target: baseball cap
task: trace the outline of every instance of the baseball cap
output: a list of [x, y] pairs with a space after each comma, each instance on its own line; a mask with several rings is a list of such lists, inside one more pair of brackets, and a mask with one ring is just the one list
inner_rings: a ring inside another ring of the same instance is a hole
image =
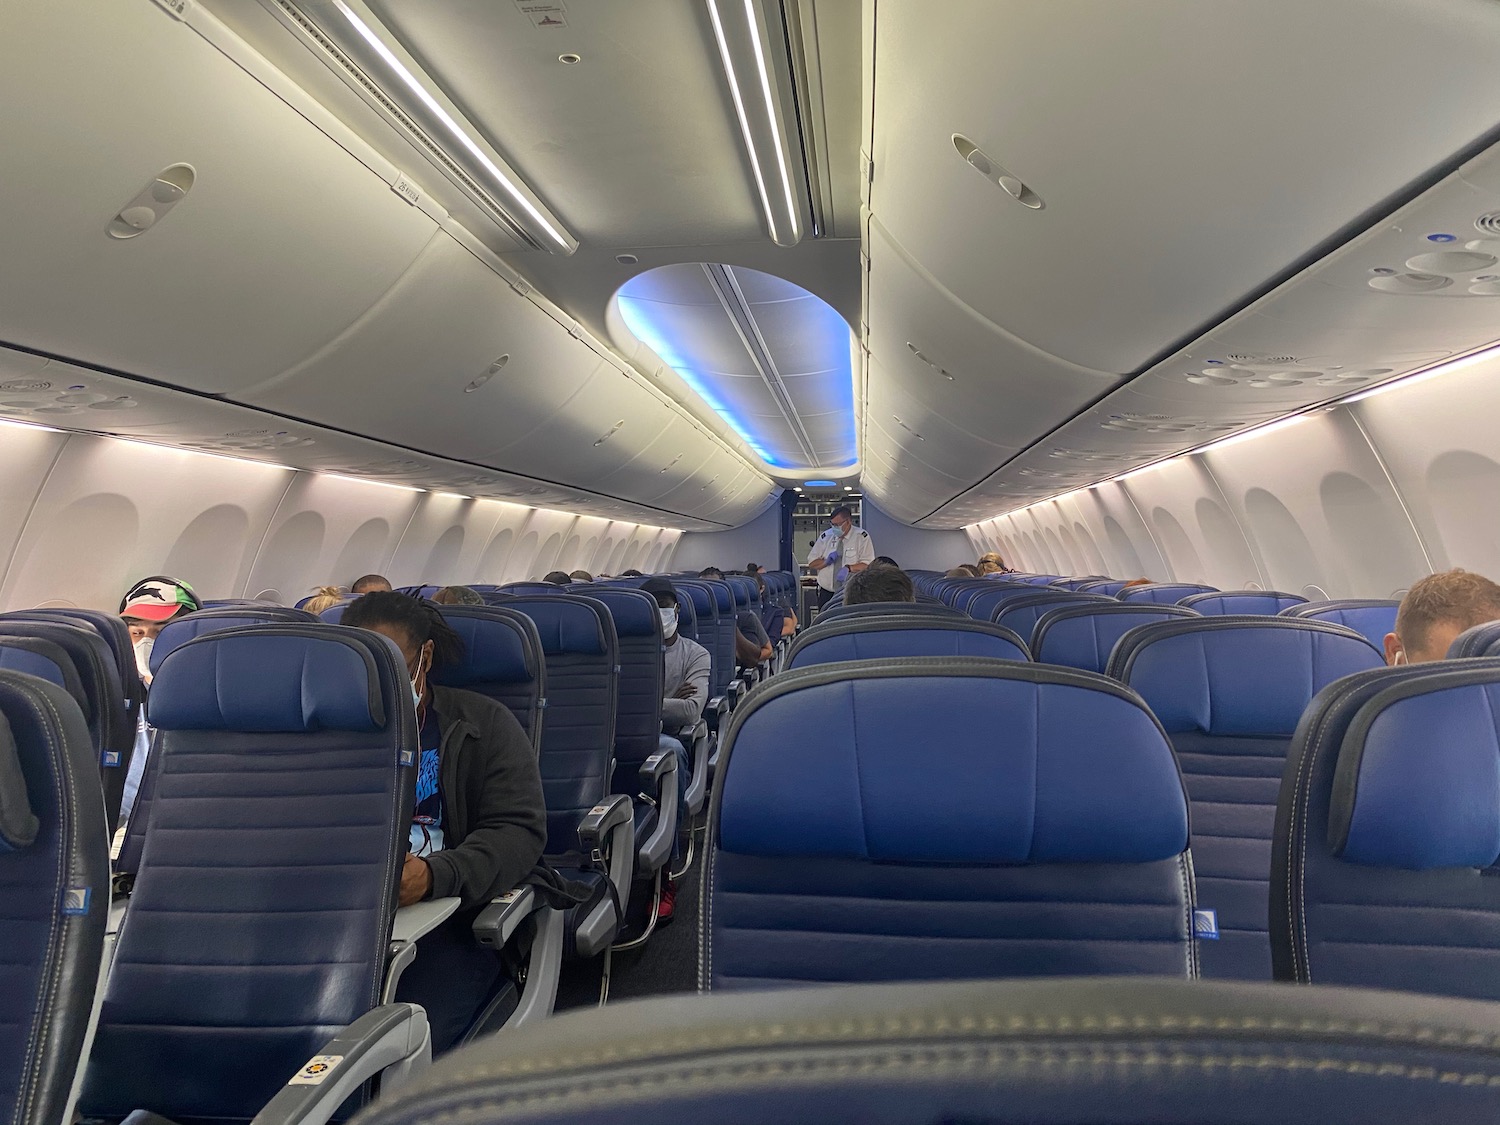
[[675, 598], [675, 588], [672, 582], [664, 577], [657, 576], [650, 578], [642, 584], [640, 588], [643, 592], [656, 597], [663, 595]]
[[140, 581], [133, 585], [122, 600], [119, 612], [121, 616], [155, 622], [164, 622], [182, 613], [195, 611], [202, 608], [202, 602], [187, 584], [167, 576], [155, 576]]

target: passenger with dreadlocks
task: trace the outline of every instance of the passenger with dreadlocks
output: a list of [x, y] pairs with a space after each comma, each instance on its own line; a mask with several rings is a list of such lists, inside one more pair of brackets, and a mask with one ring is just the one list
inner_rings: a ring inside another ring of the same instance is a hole
[[435, 1053], [455, 1045], [502, 982], [502, 964], [494, 952], [478, 945], [470, 929], [476, 915], [491, 899], [516, 887], [540, 859], [546, 839], [545, 806], [534, 748], [516, 719], [504, 705], [475, 693], [431, 684], [431, 670], [463, 659], [463, 643], [432, 603], [395, 592], [376, 592], [355, 600], [344, 613], [342, 624], [382, 633], [396, 643], [405, 658], [417, 709], [421, 753], [409, 850], [400, 879], [400, 904], [404, 906], [429, 898], [460, 897], [459, 912], [419, 940], [417, 960], [401, 976], [396, 999], [422, 1004], [427, 1011]]

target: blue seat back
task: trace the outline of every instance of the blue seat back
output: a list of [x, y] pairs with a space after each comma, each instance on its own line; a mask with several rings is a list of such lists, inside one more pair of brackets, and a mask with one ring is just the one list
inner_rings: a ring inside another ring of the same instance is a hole
[[341, 623], [343, 615], [355, 599], [351, 599], [341, 602], [327, 608], [317, 615], [320, 621], [327, 624], [337, 624]]
[[1049, 586], [1058, 581], [1064, 580], [1066, 576], [1062, 576], [1046, 574], [1039, 575], [1028, 575], [1019, 580], [1029, 585], [1040, 586]]
[[1093, 581], [1087, 581], [1080, 584], [1077, 589], [1084, 592], [1098, 593], [1110, 596], [1117, 596], [1130, 580], [1110, 579], [1102, 579]]
[[1184, 598], [1201, 593], [1217, 593], [1216, 588], [1202, 584], [1186, 583], [1151, 583], [1122, 590], [1117, 594], [1119, 600], [1127, 602], [1147, 602], [1157, 604], [1176, 604]]
[[1447, 657], [1451, 659], [1496, 656], [1500, 656], [1500, 622], [1487, 622], [1464, 631], [1455, 640], [1448, 650]]
[[103, 952], [109, 905], [109, 838], [95, 752], [82, 715], [71, 696], [58, 686], [15, 671], [0, 670], [0, 931], [5, 941], [0, 963], [0, 1119], [10, 1125], [63, 1125], [67, 1120], [74, 1075], [82, 1061]]
[[976, 620], [993, 621], [999, 608], [1017, 599], [1034, 597], [1043, 591], [1028, 585], [1003, 581], [994, 581], [979, 589], [968, 600], [963, 610]]
[[610, 793], [619, 674], [618, 642], [609, 609], [595, 599], [565, 594], [519, 596], [505, 606], [531, 618], [539, 634], [546, 669], [547, 707], [543, 725], [539, 766], [547, 809], [548, 836], [545, 853], [556, 857], [578, 851], [577, 826], [588, 811]]
[[142, 860], [120, 933], [80, 1107], [84, 1115], [118, 1119], [139, 1108], [181, 1120], [250, 1120], [332, 1035], [380, 1003], [400, 869], [407, 849], [417, 751], [415, 714], [404, 660], [392, 641], [371, 632], [315, 625], [266, 625], [204, 635], [170, 652], [152, 684], [147, 720], [157, 729], [158, 786], [150, 811]]
[[318, 621], [318, 617], [300, 609], [276, 606], [245, 606], [202, 610], [172, 620], [163, 627], [157, 637], [151, 652], [149, 663], [153, 676], [171, 651], [195, 637], [228, 629], [261, 624], [308, 624]]
[[1185, 776], [1193, 815], [1193, 846], [1200, 909], [1215, 911], [1220, 940], [1203, 942], [1202, 969], [1204, 977], [1270, 980], [1271, 960], [1266, 911], [1276, 804], [1291, 737], [1315, 693], [1339, 678], [1380, 665], [1380, 656], [1360, 635], [1328, 623], [1273, 617], [1219, 617], [1175, 620], [1140, 626], [1121, 637], [1107, 670], [1140, 693], [1167, 730]]
[[981, 659], [921, 659], [824, 665], [783, 672], [746, 698], [726, 734], [710, 817], [699, 979], [701, 988], [746, 988], [822, 982], [1135, 973], [1194, 976], [1187, 807], [1178, 770], [1163, 731], [1135, 694], [1101, 677], [1059, 668]]
[[42, 620], [61, 620], [91, 628], [103, 638], [114, 656], [116, 667], [125, 695], [128, 725], [134, 727], [145, 698], [145, 688], [138, 672], [129, 627], [118, 615], [104, 611], [88, 609], [50, 607], [28, 610], [12, 611], [0, 617], [0, 622], [7, 618]]
[[694, 602], [698, 634], [697, 641], [710, 653], [711, 663], [710, 696], [723, 696], [735, 672], [735, 623], [733, 613], [722, 608], [728, 588], [719, 582], [717, 591], [708, 581], [689, 579], [673, 579], [674, 588], [688, 593]]
[[119, 677], [115, 656], [109, 645], [94, 628], [58, 619], [33, 620], [23, 616], [0, 618], [0, 634], [51, 641], [64, 651], [73, 665], [80, 686], [89, 703], [85, 710], [91, 737], [94, 742], [109, 821], [112, 827], [118, 817], [136, 732], [130, 721], [126, 690]]
[[1098, 673], [1105, 672], [1111, 651], [1122, 636], [1136, 626], [1178, 618], [1198, 616], [1191, 610], [1178, 606], [1149, 604], [1124, 604], [1106, 599], [1104, 604], [1076, 604], [1047, 609], [1039, 618], [1033, 632], [1032, 649], [1034, 659], [1042, 663], [1057, 664]]
[[10, 636], [0, 631], [0, 670], [16, 672], [44, 680], [62, 689], [74, 700], [86, 722], [86, 731], [93, 714], [93, 704], [84, 688], [76, 666], [66, 651], [53, 641], [36, 637]]
[[538, 581], [520, 581], [498, 585], [495, 592], [516, 595], [528, 595], [535, 594], [550, 595], [564, 592], [564, 588], [554, 584]]
[[899, 616], [906, 617], [916, 615], [939, 617], [946, 620], [967, 619], [967, 615], [956, 609], [938, 602], [919, 601], [915, 602], [868, 602], [852, 605], [826, 606], [819, 612], [816, 623], [820, 625], [828, 622], [855, 617]]
[[501, 703], [510, 710], [530, 739], [534, 749], [539, 751], [546, 696], [545, 665], [541, 642], [535, 623], [525, 614], [506, 607], [455, 605], [438, 607], [443, 618], [463, 640], [465, 652], [462, 663], [433, 669], [431, 677], [434, 684], [471, 691]]
[[[949, 604], [973, 616], [973, 604], [987, 593], [997, 584], [1002, 584], [999, 580], [981, 579], [963, 579], [963, 583], [952, 588]], [[1003, 583], [1003, 585], [1029, 589], [1019, 584]]]
[[1307, 603], [1307, 599], [1299, 595], [1277, 591], [1251, 590], [1242, 590], [1190, 595], [1180, 600], [1177, 604], [1187, 607], [1204, 616], [1277, 615], [1290, 608]]
[[890, 615], [847, 617], [819, 623], [801, 633], [793, 643], [786, 660], [787, 669], [846, 661], [891, 659], [909, 657], [974, 657], [1026, 661], [1031, 659], [1024, 640], [1014, 632], [997, 625], [958, 618], [916, 614], [907, 616]]
[[1096, 575], [1088, 575], [1090, 576], [1072, 577], [1056, 579], [1048, 585], [1054, 588], [1077, 591], [1084, 586], [1108, 580], [1106, 576]]
[[1058, 590], [1048, 590], [1034, 593], [1026, 597], [1008, 600], [995, 608], [993, 619], [996, 623], [1011, 629], [1030, 643], [1036, 624], [1042, 615], [1052, 609], [1075, 605], [1119, 604], [1106, 596]]
[[1352, 629], [1364, 636], [1377, 648], [1383, 648], [1384, 635], [1394, 631], [1399, 601], [1383, 599], [1345, 599], [1307, 602], [1281, 611], [1283, 616], [1329, 621]]
[[1500, 658], [1477, 658], [1380, 669], [1333, 684], [1315, 700], [1293, 742], [1278, 810], [1271, 907], [1276, 978], [1500, 1000], [1500, 719]]
[[639, 790], [638, 767], [658, 749], [662, 725], [661, 715], [664, 689], [663, 639], [659, 610], [654, 597], [636, 590], [603, 588], [590, 595], [608, 608], [617, 634], [620, 670], [614, 741], [615, 751], [614, 791], [635, 795]]

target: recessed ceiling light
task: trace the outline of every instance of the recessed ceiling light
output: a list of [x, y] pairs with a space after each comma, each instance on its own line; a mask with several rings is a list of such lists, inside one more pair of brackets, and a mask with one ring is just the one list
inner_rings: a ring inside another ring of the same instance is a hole
[[573, 65], [581, 62], [581, 57], [578, 53], [563, 53], [558, 56], [558, 61], [565, 65]]
[[638, 264], [639, 260], [638, 256], [630, 253], [622, 253], [615, 256], [615, 260], [619, 263], [625, 265], [631, 265]]

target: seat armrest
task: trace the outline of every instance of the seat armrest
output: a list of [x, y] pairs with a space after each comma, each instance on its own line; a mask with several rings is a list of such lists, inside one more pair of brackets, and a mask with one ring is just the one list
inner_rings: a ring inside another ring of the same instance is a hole
[[709, 697], [701, 717], [708, 725], [709, 731], [717, 731], [730, 712], [730, 707], [727, 695]]
[[461, 901], [457, 896], [423, 901], [400, 908], [395, 913], [391, 936], [392, 943], [414, 942], [434, 929], [457, 911]]
[[387, 1092], [430, 1063], [431, 1040], [425, 1011], [419, 1005], [399, 1003], [378, 1006], [341, 1031], [298, 1071], [253, 1120], [252, 1125], [325, 1125], [346, 1098], [365, 1082], [386, 1072], [381, 1092]]
[[706, 802], [709, 777], [709, 760], [711, 737], [708, 724], [702, 720], [693, 728], [690, 750], [691, 774], [686, 791], [685, 805], [689, 818], [697, 818]]
[[582, 852], [597, 864], [607, 863], [608, 877], [613, 886], [622, 918], [628, 905], [635, 862], [634, 805], [628, 796], [617, 794], [594, 806], [585, 816], [577, 829]]
[[481, 911], [472, 924], [472, 930], [479, 944], [499, 950], [506, 944], [524, 919], [543, 904], [538, 900], [533, 887], [526, 886], [517, 888], [495, 899]]
[[641, 766], [638, 774], [642, 787], [656, 804], [658, 813], [655, 827], [645, 839], [637, 842], [637, 873], [643, 876], [650, 875], [662, 868], [669, 858], [675, 841], [678, 817], [679, 791], [677, 776], [679, 765], [677, 754], [670, 750], [659, 750], [648, 758]]

